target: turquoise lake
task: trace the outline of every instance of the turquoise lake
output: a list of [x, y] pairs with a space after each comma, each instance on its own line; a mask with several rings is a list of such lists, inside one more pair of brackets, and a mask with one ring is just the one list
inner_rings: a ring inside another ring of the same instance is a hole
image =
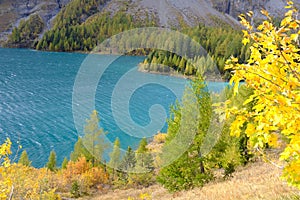
[[[78, 72], [87, 55], [78, 53], [66, 53], [44, 52], [22, 49], [8, 49], [0, 48], [0, 143], [4, 141], [6, 137], [10, 137], [13, 143], [13, 151], [16, 152], [18, 141], [28, 153], [34, 167], [43, 167], [47, 161], [50, 151], [54, 149], [57, 154], [57, 162], [59, 166], [64, 158], [69, 156], [78, 137], [81, 133], [77, 131], [74, 123], [72, 107], [72, 98], [75, 80]], [[151, 129], [154, 135], [157, 131], [166, 131], [167, 127], [165, 120], [169, 113], [169, 106], [175, 102], [176, 98], [180, 98], [187, 82], [185, 79], [137, 72], [137, 65], [145, 58], [130, 56], [122, 56], [109, 65], [100, 78], [95, 95], [95, 107], [100, 117], [100, 126], [108, 132], [107, 137], [112, 143], [118, 136], [121, 141], [122, 148], [126, 149], [129, 145], [135, 148], [142, 137], [152, 137], [142, 133], [132, 125], [131, 121], [140, 126], [146, 126], [151, 123], [161, 124]], [[216, 92], [221, 91], [226, 84], [218, 82], [209, 84], [209, 89]], [[124, 122], [128, 121], [129, 126], [125, 129], [132, 134], [125, 133], [123, 129], [119, 127], [115, 115], [119, 116]], [[133, 93], [126, 99], [128, 92], [125, 88], [131, 86], [135, 88]], [[128, 110], [124, 107], [124, 103], [128, 105]], [[151, 117], [150, 110], [155, 111]], [[85, 90], [89, 90], [87, 83]], [[161, 105], [155, 107], [152, 105]], [[87, 118], [84, 114], [82, 117]]]

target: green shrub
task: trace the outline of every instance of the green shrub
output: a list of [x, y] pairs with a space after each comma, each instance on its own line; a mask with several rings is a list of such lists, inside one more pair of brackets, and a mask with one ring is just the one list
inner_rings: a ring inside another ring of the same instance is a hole
[[72, 184], [71, 191], [70, 192], [72, 196], [72, 197], [76, 198], [80, 197], [80, 190], [79, 183], [76, 181], [75, 180]]

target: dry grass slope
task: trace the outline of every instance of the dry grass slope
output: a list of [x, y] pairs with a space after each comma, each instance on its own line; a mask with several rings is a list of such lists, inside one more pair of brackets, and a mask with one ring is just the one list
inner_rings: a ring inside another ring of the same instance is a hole
[[[261, 199], [271, 200], [296, 199], [300, 199], [300, 191], [294, 188], [290, 187], [285, 183], [280, 180], [280, 172], [281, 170], [270, 164], [261, 162], [261, 161], [251, 164], [246, 167], [238, 169], [233, 175], [233, 177], [227, 180], [219, 180], [211, 183], [201, 188], [196, 188], [192, 190], [180, 192], [173, 194], [167, 193], [169, 192], [157, 184], [151, 187], [142, 189], [114, 190], [115, 191], [93, 197], [94, 198], [89, 197], [86, 199], [101, 200], [127, 200], [129, 196], [132, 199], [140, 199], [140, 194], [144, 194], [146, 193], [150, 194], [153, 200], [167, 200], [171, 199], [178, 200], [216, 200], [220, 199], [225, 200], [230, 200], [234, 199], [238, 200]], [[295, 196], [297, 198], [290, 198]]]

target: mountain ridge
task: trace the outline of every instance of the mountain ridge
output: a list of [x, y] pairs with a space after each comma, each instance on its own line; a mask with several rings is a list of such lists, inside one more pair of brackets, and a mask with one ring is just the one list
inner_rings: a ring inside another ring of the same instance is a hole
[[[265, 9], [269, 11], [272, 16], [278, 17], [283, 16], [284, 10], [278, 8], [284, 7], [285, 1], [283, 0], [199, 0], [131, 0], [127, 1], [123, 0], [109, 0], [105, 1], [93, 0], [97, 5], [98, 13], [108, 12], [112, 15], [119, 12], [123, 12], [134, 17], [146, 18], [149, 17], [156, 21], [158, 26], [179, 29], [184, 25], [191, 26], [195, 26], [201, 23], [211, 26], [217, 26], [219, 25], [215, 22], [219, 20], [234, 26], [238, 26], [238, 15], [246, 12], [252, 10], [255, 18], [261, 18], [260, 10]], [[66, 6], [77, 0], [19, 0], [12, 2], [8, 0], [0, 0], [0, 12], [1, 16], [0, 23], [0, 40], [5, 41], [12, 32], [13, 28], [18, 26], [21, 20], [27, 20], [32, 15], [37, 14], [43, 19], [45, 26], [39, 37], [41, 38], [45, 32], [53, 27], [53, 21]], [[296, 5], [300, 5], [300, 0], [295, 0]], [[85, 0], [81, 3], [83, 4], [89, 1]]]

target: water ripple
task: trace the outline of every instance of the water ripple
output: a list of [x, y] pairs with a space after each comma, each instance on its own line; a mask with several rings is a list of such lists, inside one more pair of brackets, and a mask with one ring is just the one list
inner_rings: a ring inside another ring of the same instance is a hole
[[[57, 153], [58, 161], [59, 165], [64, 158], [69, 156], [78, 137], [73, 121], [72, 108], [72, 97], [73, 87], [76, 75], [79, 68], [86, 55], [73, 53], [57, 53], [33, 51], [21, 49], [0, 49], [0, 142], [4, 141], [6, 137], [10, 137], [14, 145], [12, 150], [16, 152], [18, 140], [28, 154], [33, 166], [43, 167], [47, 161], [50, 151], [54, 149]], [[116, 126], [110, 109], [113, 87], [125, 70], [134, 67], [144, 59], [140, 57], [124, 57], [117, 62], [112, 64], [113, 66], [100, 81], [96, 96], [96, 108], [99, 112], [101, 120], [100, 125], [109, 132], [109, 137], [112, 141], [118, 136], [121, 140], [127, 136]], [[148, 108], [155, 103], [164, 104], [166, 111], [174, 99], [163, 90], [157, 88], [146, 91], [142, 91], [148, 88], [141, 88], [132, 99], [132, 106], [130, 112], [134, 120], [143, 125], [149, 123]], [[140, 79], [152, 77], [154, 81], [157, 79], [168, 81], [172, 81], [172, 84], [184, 84], [185, 80], [168, 77], [145, 74], [140, 74]], [[136, 140], [128, 140], [127, 144], [122, 144], [123, 146], [130, 145], [136, 145]], [[85, 86], [84, 90], [89, 90], [89, 86]], [[78, 106], [85, 107], [84, 103]]]

